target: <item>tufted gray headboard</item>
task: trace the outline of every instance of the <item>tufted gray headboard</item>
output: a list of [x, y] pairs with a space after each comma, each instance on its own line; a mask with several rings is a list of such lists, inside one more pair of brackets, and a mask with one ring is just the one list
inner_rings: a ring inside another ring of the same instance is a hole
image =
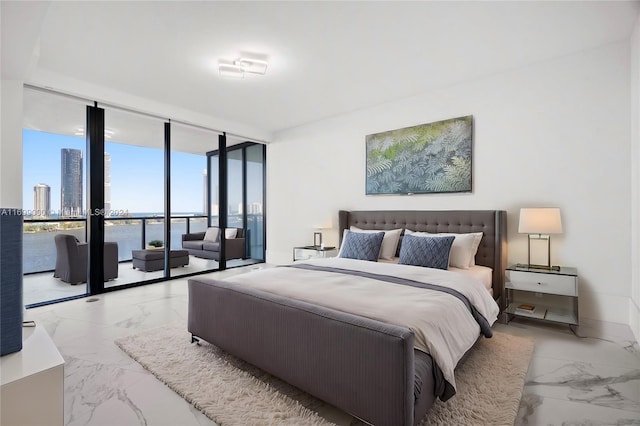
[[401, 228], [432, 233], [447, 232], [458, 233], [483, 232], [483, 237], [475, 259], [476, 264], [493, 268], [493, 295], [502, 310], [504, 306], [503, 291], [507, 258], [506, 242], [507, 238], [507, 232], [506, 211], [494, 210], [418, 211], [348, 211], [340, 210], [339, 215], [340, 244], [342, 241], [343, 231], [351, 226], [355, 226], [362, 229], [375, 229], [384, 230]]

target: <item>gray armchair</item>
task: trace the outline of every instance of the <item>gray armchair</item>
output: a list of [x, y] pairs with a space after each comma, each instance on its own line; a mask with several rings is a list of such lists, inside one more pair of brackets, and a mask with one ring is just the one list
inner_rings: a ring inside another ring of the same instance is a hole
[[[87, 253], [88, 247], [87, 243], [79, 243], [73, 235], [61, 234], [55, 236], [56, 254], [56, 265], [54, 273], [54, 277], [58, 278], [65, 282], [72, 284], [77, 284], [87, 282]], [[114, 242], [104, 242], [104, 277], [105, 281], [111, 280], [118, 277], [118, 245]]]

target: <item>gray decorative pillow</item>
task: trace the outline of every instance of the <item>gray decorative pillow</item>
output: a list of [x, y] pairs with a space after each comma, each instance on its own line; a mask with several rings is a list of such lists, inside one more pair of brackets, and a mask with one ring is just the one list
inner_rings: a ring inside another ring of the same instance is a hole
[[399, 260], [399, 264], [403, 264], [447, 270], [449, 265], [449, 258], [452, 245], [455, 237], [453, 236], [432, 237], [405, 235], [402, 242]]
[[345, 230], [342, 246], [338, 257], [372, 261], [377, 261], [385, 232], [369, 233], [361, 233]]

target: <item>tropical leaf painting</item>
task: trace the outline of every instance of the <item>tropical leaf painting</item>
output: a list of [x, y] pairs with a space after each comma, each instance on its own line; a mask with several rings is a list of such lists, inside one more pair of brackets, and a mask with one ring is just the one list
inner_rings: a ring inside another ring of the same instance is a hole
[[472, 188], [472, 115], [380, 133], [366, 136], [366, 194], [401, 194], [471, 192]]

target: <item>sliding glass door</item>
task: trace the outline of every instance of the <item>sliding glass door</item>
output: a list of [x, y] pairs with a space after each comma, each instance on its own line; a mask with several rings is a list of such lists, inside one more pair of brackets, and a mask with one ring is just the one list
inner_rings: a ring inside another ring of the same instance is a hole
[[[206, 152], [218, 147], [218, 133], [197, 127], [171, 123], [171, 249], [175, 251], [180, 250], [186, 250], [190, 252], [188, 265], [181, 265], [179, 261], [174, 268], [170, 268], [170, 276], [174, 277], [199, 272], [216, 270], [220, 268], [215, 256], [214, 246], [205, 245], [203, 238], [208, 226], [208, 219], [207, 215], [209, 210], [218, 209], [217, 191], [213, 190], [211, 206], [207, 208], [210, 177], [209, 177]], [[217, 181], [217, 163], [214, 172]]]
[[246, 176], [246, 198], [245, 221], [247, 230], [248, 240], [249, 258], [255, 261], [265, 261], [265, 237], [266, 233], [265, 222], [265, 199], [266, 147], [261, 144], [251, 144], [244, 148]]
[[[119, 286], [164, 277], [164, 268], [151, 267], [151, 262], [134, 262], [135, 259], [143, 260], [140, 250], [162, 248], [164, 237], [164, 121], [143, 115], [108, 107], [105, 110], [105, 141], [104, 148], [105, 170], [105, 187], [104, 204], [106, 212], [104, 223], [104, 242], [117, 242], [120, 267], [118, 278], [105, 282], [105, 287]], [[105, 271], [113, 266], [105, 264]]]
[[227, 170], [228, 182], [227, 187], [229, 204], [228, 209], [228, 226], [230, 227], [243, 229], [245, 224], [244, 218], [245, 202], [245, 193], [244, 189], [245, 185], [244, 166], [244, 153], [242, 149], [227, 148]]
[[212, 153], [207, 153], [207, 162], [208, 188], [205, 189], [206, 193], [208, 210], [206, 212], [208, 219], [208, 227], [220, 227], [220, 210], [219, 195], [220, 191], [219, 164], [220, 159], [217, 149]]
[[55, 300], [81, 296], [87, 293], [87, 272], [86, 263], [79, 262], [75, 253], [83, 253], [86, 249], [86, 217], [85, 204], [87, 195], [85, 189], [87, 167], [85, 129], [87, 102], [72, 98], [52, 95], [41, 91], [25, 89], [24, 94], [23, 131], [23, 214], [24, 218], [23, 247], [23, 298], [25, 305], [47, 303]]
[[[265, 174], [266, 150], [264, 145], [255, 143], [242, 142], [227, 147], [226, 152], [227, 200], [227, 227], [241, 230], [242, 238], [242, 250], [238, 252], [239, 241], [228, 243], [229, 252], [227, 256], [227, 266], [240, 266], [265, 261], [265, 217], [264, 213], [265, 195]], [[214, 174], [209, 181], [214, 194], [219, 194], [219, 182], [218, 175]], [[211, 165], [216, 170], [220, 155], [219, 151], [208, 153]], [[211, 211], [210, 221], [217, 226], [220, 212], [216, 205]], [[234, 249], [229, 245], [234, 244]]]

